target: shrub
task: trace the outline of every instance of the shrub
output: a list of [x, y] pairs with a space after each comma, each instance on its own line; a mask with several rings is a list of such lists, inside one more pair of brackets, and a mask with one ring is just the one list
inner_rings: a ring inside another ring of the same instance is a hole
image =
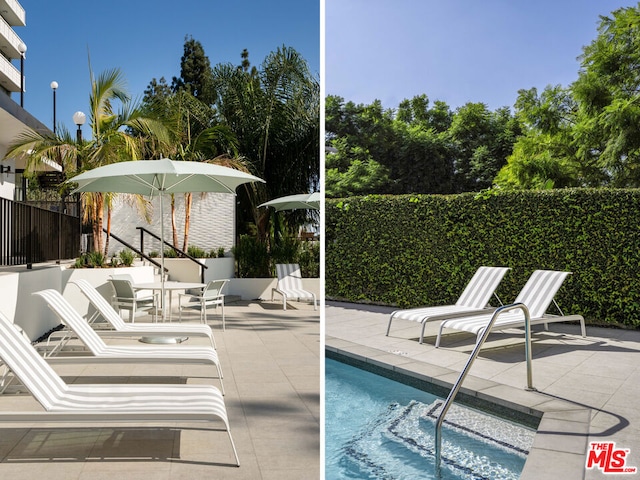
[[270, 270], [269, 256], [266, 244], [253, 237], [246, 235], [241, 235], [237, 244], [232, 250], [236, 264], [236, 273], [239, 278], [262, 278], [272, 276]]
[[302, 276], [310, 278], [320, 278], [320, 247], [318, 242], [303, 242], [298, 257], [298, 262], [300, 266]]
[[134, 252], [128, 249], [125, 249], [119, 252], [119, 259], [122, 264], [127, 267], [133, 266], [132, 265], [135, 259], [135, 255]]
[[87, 258], [88, 266], [95, 268], [102, 268], [107, 260], [105, 256], [102, 252], [94, 251], [87, 254]]
[[195, 258], [205, 258], [208, 256], [207, 255], [204, 249], [191, 245], [189, 245], [187, 250], [187, 254]]
[[573, 272], [557, 294], [556, 299], [565, 312], [581, 314], [591, 323], [640, 327], [640, 277], [637, 272], [640, 261], [640, 189], [563, 189], [559, 190], [508, 192], [479, 196], [467, 194], [445, 196], [427, 195], [371, 196], [326, 201], [325, 256], [326, 271], [325, 286], [327, 296], [352, 301], [380, 303], [402, 307], [445, 304], [455, 301], [477, 268], [482, 265], [507, 266], [511, 268], [497, 292], [503, 301], [512, 302], [534, 269], [553, 269]]
[[273, 266], [273, 270], [275, 273], [275, 264], [290, 263], [299, 263], [299, 254], [301, 242], [295, 237], [287, 235], [282, 235], [274, 241], [271, 252], [271, 259]]

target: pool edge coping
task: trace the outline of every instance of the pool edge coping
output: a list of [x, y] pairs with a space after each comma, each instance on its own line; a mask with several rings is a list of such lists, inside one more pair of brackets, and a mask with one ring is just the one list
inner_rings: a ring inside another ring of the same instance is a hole
[[[523, 414], [541, 418], [520, 478], [524, 480], [540, 479], [546, 473], [555, 475], [564, 480], [584, 478], [590, 423], [592, 409], [539, 391], [528, 391], [474, 376], [470, 373], [460, 391], [464, 395]], [[451, 369], [412, 359], [404, 356], [330, 336], [325, 336], [325, 350], [387, 370], [395, 374], [420, 380], [450, 390], [460, 372]]]

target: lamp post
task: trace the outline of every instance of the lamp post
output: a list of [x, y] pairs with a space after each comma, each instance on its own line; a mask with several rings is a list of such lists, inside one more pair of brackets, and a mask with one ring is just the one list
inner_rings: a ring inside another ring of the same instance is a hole
[[22, 41], [18, 46], [18, 50], [21, 56], [20, 59], [20, 74], [21, 78], [20, 87], [20, 106], [24, 108], [24, 90], [25, 92], [24, 83], [24, 62], [25, 56], [27, 49], [26, 45]]
[[86, 119], [86, 115], [82, 112], [78, 111], [73, 114], [73, 121], [77, 126], [77, 142], [80, 143], [82, 142], [82, 131], [81, 126], [85, 123]]
[[53, 91], [53, 130], [54, 136], [56, 133], [56, 91], [58, 87], [58, 83], [56, 81], [52, 81], [50, 85], [50, 86]]
[[[86, 116], [82, 111], [78, 111], [73, 114], [73, 121], [77, 126], [77, 141], [79, 150], [76, 159], [76, 174], [79, 174], [81, 170], [82, 162], [80, 151], [81, 151], [82, 135], [82, 126], [86, 120]], [[80, 223], [80, 233], [82, 233], [82, 225], [81, 204], [81, 200], [80, 193], [77, 193], [76, 202], [77, 215], [78, 215]]]

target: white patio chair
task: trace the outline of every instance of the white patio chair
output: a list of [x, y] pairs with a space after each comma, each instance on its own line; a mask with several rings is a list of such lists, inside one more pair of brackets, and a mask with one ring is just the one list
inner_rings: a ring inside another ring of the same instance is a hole
[[224, 395], [222, 371], [215, 348], [207, 346], [161, 345], [147, 345], [125, 346], [107, 345], [103, 340], [89, 324], [68, 302], [57, 290], [49, 289], [33, 293], [44, 299], [49, 307], [73, 332], [84, 345], [88, 348], [91, 355], [60, 356], [58, 349], [55, 356], [50, 355], [46, 357], [47, 361], [58, 363], [87, 363], [91, 362], [104, 363], [154, 363], [169, 364], [174, 363], [213, 364], [217, 370], [221, 385], [221, 389]]
[[136, 292], [131, 281], [125, 278], [119, 278], [112, 276], [109, 281], [113, 287], [114, 292], [113, 305], [118, 311], [129, 310], [129, 321], [134, 323], [137, 312], [151, 310], [153, 319], [157, 318], [158, 298], [157, 294], [147, 294], [140, 292]]
[[10, 411], [0, 410], [0, 422], [36, 422], [44, 424], [51, 422], [88, 422], [92, 424], [106, 421], [123, 423], [160, 422], [215, 422], [222, 421], [231, 443], [236, 466], [239, 466], [239, 460], [230, 429], [224, 400], [220, 390], [211, 385], [123, 384], [67, 384], [44, 360], [6, 317], [0, 313], [0, 358], [40, 404], [45, 411]]
[[496, 309], [488, 304], [493, 294], [501, 305], [500, 300], [495, 291], [509, 268], [505, 267], [493, 267], [481, 266], [476, 272], [454, 305], [420, 307], [411, 309], [397, 310], [391, 313], [386, 334], [388, 337], [393, 319], [402, 319], [421, 323], [421, 331], [418, 343], [422, 344], [424, 339], [424, 333], [427, 322], [440, 321], [461, 316], [466, 316], [487, 313]]
[[228, 282], [228, 279], [217, 280], [209, 281], [206, 286], [196, 292], [192, 291], [179, 294], [178, 298], [179, 302], [179, 320], [181, 323], [183, 310], [196, 310], [200, 312], [200, 322], [207, 325], [207, 307], [221, 307], [222, 325], [223, 332], [225, 329], [224, 299], [223, 289]]
[[288, 299], [297, 299], [298, 301], [302, 299], [311, 299], [314, 306], [314, 310], [317, 310], [317, 300], [315, 294], [303, 288], [300, 268], [298, 264], [276, 264], [276, 270], [278, 279], [276, 288], [272, 288], [271, 301], [274, 301], [274, 292], [282, 295], [283, 309], [286, 310]]
[[106, 333], [112, 336], [125, 336], [129, 337], [134, 336], [174, 336], [178, 337], [183, 336], [205, 336], [210, 339], [212, 347], [216, 348], [215, 340], [211, 328], [205, 325], [184, 325], [149, 323], [129, 323], [125, 322], [109, 303], [87, 280], [81, 279], [69, 282], [76, 285], [89, 301], [96, 310], [95, 314], [88, 320], [90, 324], [95, 317], [101, 316], [114, 330], [107, 330]]
[[[582, 337], [586, 337], [586, 331], [584, 319], [581, 315], [565, 315], [554, 300], [555, 295], [570, 272], [535, 270], [513, 303], [523, 303], [528, 308], [530, 316], [530, 326], [542, 324], [548, 329], [548, 323], [580, 321]], [[473, 333], [479, 338], [486, 328], [491, 318], [491, 313], [479, 316], [450, 319], [441, 323], [435, 346], [439, 348], [442, 332], [445, 328]], [[521, 328], [525, 326], [525, 320], [524, 313], [518, 309], [504, 312], [498, 316], [491, 331], [498, 331], [513, 328]], [[545, 313], [552, 302], [561, 314], [555, 315]]]

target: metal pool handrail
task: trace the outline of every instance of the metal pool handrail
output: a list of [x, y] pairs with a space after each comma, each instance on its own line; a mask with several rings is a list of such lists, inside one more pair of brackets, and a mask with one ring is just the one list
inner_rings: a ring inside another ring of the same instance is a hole
[[494, 312], [487, 326], [478, 340], [466, 364], [449, 394], [438, 417], [435, 427], [435, 471], [438, 478], [440, 477], [441, 457], [441, 444], [442, 440], [441, 431], [444, 418], [455, 398], [472, 365], [490, 332], [498, 316], [504, 312], [517, 309], [521, 309], [525, 316], [525, 354], [527, 366], [527, 385], [526, 390], [531, 391], [535, 391], [532, 382], [531, 338], [530, 325], [530, 314], [526, 305], [522, 303], [516, 303], [497, 308]]

